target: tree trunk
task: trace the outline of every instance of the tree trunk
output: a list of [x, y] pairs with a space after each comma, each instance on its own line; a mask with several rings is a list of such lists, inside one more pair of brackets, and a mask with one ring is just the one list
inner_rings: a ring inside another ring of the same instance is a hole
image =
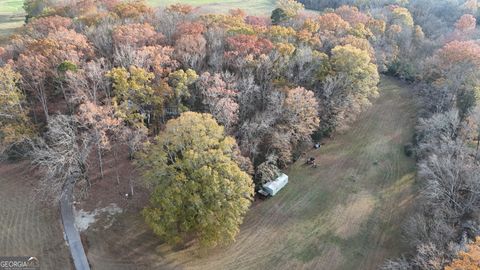
[[45, 117], [46, 122], [48, 123], [49, 117], [48, 104], [48, 100], [44, 90], [42, 87], [38, 87], [40, 88], [37, 88], [37, 97], [41, 104]]
[[103, 162], [101, 149], [100, 146], [98, 139], [98, 136], [97, 139], [97, 152], [99, 163], [100, 171], [102, 180], [104, 177], [103, 166]]
[[115, 165], [115, 169], [117, 184], [120, 185], [120, 182], [118, 170], [118, 154], [116, 148], [116, 146], [113, 146], [114, 158]]
[[134, 159], [134, 155], [135, 149], [134, 151], [134, 146], [129, 144], [128, 149], [129, 147], [129, 160], [133, 160]]
[[42, 107], [45, 117], [46, 122], [48, 123], [49, 119], [49, 115], [47, 101], [42, 99], [41, 101], [42, 105]]
[[62, 91], [63, 96], [67, 105], [68, 110], [70, 114], [73, 114], [73, 109], [70, 102], [69, 102], [65, 89], [63, 85], [63, 82], [60, 82], [60, 87]]
[[[32, 110], [34, 123], [36, 125], [38, 125], [38, 120], [36, 111], [32, 109], [31, 112]], [[33, 105], [33, 102], [32, 103]]]
[[134, 192], [134, 190], [132, 178], [130, 176], [130, 182], [129, 180], [130, 184], [129, 182], [130, 185], [130, 189], [131, 195], [133, 198]]
[[480, 133], [477, 138], [477, 142], [476, 153], [476, 159], [480, 158], [479, 157], [478, 153], [479, 155], [480, 143]]
[[85, 164], [80, 164], [80, 168], [82, 176], [83, 176], [87, 183], [89, 188], [91, 187], [91, 184]]

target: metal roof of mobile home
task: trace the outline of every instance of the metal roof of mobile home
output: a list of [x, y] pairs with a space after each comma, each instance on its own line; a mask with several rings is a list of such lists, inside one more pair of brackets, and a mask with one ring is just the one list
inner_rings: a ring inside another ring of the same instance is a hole
[[288, 177], [286, 174], [282, 174], [274, 180], [263, 185], [264, 190], [270, 194], [272, 196], [273, 196], [285, 186], [288, 182]]

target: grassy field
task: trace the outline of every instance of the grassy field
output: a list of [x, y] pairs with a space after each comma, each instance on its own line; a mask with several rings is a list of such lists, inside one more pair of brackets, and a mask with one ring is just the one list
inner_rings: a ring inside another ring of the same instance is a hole
[[187, 4], [195, 6], [202, 6], [202, 10], [207, 10], [210, 12], [225, 12], [231, 9], [240, 8], [246, 11], [250, 14], [269, 14], [275, 7], [275, 0], [147, 0], [147, 2], [153, 6], [164, 6], [172, 4], [180, 3]]
[[401, 225], [409, 211], [416, 194], [414, 183], [415, 163], [403, 154], [403, 144], [411, 140], [415, 115], [415, 108], [406, 86], [390, 78], [382, 77], [380, 97], [369, 110], [362, 115], [349, 131], [330, 140], [319, 150], [313, 150], [307, 154], [316, 157], [319, 165], [315, 168], [305, 166], [302, 160], [292, 165], [287, 173], [290, 177], [290, 184], [275, 197], [262, 202], [256, 202], [248, 214], [235, 243], [206, 253], [192, 248], [176, 251], [161, 243], [146, 227], [138, 213], [131, 211], [121, 215], [108, 231], [92, 228], [87, 234], [89, 242], [89, 259], [96, 269], [130, 269], [134, 264], [137, 269], [348, 269], [374, 269], [383, 263], [385, 259], [397, 256], [408, 249], [401, 240]]
[[72, 269], [70, 262], [69, 252], [63, 237], [58, 208], [40, 204], [34, 197], [34, 191], [36, 183], [38, 183], [38, 177], [33, 176], [27, 168], [29, 164], [25, 162], [12, 164], [0, 164], [0, 256], [35, 256], [40, 260], [41, 269]]
[[23, 24], [24, 18], [22, 6], [23, 4], [23, 0], [0, 0], [0, 45], [6, 41], [9, 35], [13, 33], [14, 30]]
[[23, 12], [22, 6], [23, 4], [23, 0], [0, 0], [0, 13], [19, 13]]
[[[205, 5], [215, 10], [228, 11], [228, 9], [236, 8], [240, 8], [250, 12], [257, 13], [267, 13], [271, 12], [275, 5], [275, 0], [205, 0], [147, 0], [147, 2], [153, 6], [164, 6], [172, 4], [180, 3], [187, 4], [195, 6], [201, 6]], [[22, 6], [23, 4], [23, 0], [0, 0], [0, 14], [6, 14], [19, 13], [23, 12]]]

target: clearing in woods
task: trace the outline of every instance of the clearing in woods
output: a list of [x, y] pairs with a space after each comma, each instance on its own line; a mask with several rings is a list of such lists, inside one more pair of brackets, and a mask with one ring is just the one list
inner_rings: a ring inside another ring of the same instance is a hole
[[408, 86], [392, 78], [382, 77], [380, 96], [368, 110], [362, 114], [347, 132], [337, 135], [318, 150], [311, 150], [306, 156], [316, 156], [318, 167], [314, 168], [304, 165], [304, 158], [292, 165], [287, 172], [290, 182], [278, 195], [263, 202], [256, 202], [247, 215], [236, 241], [230, 245], [206, 252], [188, 248], [184, 250], [174, 251], [155, 237], [146, 226], [137, 211], [127, 211], [119, 217], [110, 229], [106, 230], [93, 226], [87, 233], [89, 248], [88, 256], [95, 269], [130, 269], [134, 266], [138, 269], [355, 269], [374, 269], [383, 263], [385, 259], [397, 256], [408, 250], [401, 238], [401, 225], [410, 211], [417, 190], [414, 184], [415, 162], [404, 155], [403, 145], [411, 140], [416, 116], [416, 110]]

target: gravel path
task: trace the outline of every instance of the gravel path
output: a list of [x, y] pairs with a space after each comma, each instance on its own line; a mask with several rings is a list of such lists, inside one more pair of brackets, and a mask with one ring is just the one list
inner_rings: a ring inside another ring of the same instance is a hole
[[75, 220], [73, 211], [72, 198], [72, 193], [74, 185], [73, 181], [65, 184], [64, 193], [60, 201], [60, 208], [61, 216], [64, 228], [64, 232], [67, 240], [76, 270], [91, 270], [81, 241], [80, 235], [75, 225]]

